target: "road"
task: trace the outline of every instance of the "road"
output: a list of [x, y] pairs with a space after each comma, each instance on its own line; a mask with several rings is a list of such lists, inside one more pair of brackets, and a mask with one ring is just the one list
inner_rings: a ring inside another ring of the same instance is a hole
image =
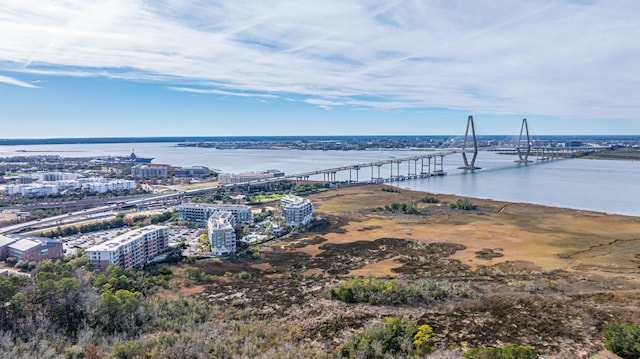
[[[127, 201], [120, 202], [116, 204], [108, 204], [94, 208], [71, 212], [42, 219], [25, 222], [0, 228], [0, 234], [7, 234], [19, 232], [34, 227], [41, 227], [46, 225], [57, 224], [67, 220], [79, 217], [86, 217], [90, 215], [110, 211], [117, 211], [122, 209], [122, 207], [139, 206], [154, 202], [165, 201], [201, 193], [231, 188], [248, 185], [250, 183], [241, 183], [237, 184], [232, 184], [221, 187], [209, 187], [153, 196]], [[103, 201], [114, 201], [113, 197]], [[263, 181], [260, 183], [271, 182], [275, 181]], [[256, 183], [257, 181], [251, 182]]]

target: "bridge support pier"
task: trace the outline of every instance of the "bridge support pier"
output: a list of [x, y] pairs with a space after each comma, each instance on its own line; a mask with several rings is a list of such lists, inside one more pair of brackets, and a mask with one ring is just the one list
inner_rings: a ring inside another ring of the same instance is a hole
[[352, 183], [352, 170], [355, 170], [356, 172], [356, 181], [354, 182], [359, 182], [359, 172], [360, 168], [358, 167], [354, 167], [356, 168], [349, 169], [349, 182]]
[[414, 162], [414, 169], [412, 173], [411, 170], [411, 161], [408, 161], [407, 174], [407, 178], [409, 179], [413, 179], [418, 177], [417, 174], [417, 161], [419, 160], [413, 160]]
[[371, 181], [375, 183], [383, 183], [384, 181], [383, 177], [382, 179], [380, 173], [380, 169], [382, 165], [375, 165], [376, 168], [377, 166], [377, 177], [374, 177], [374, 166], [371, 166]]
[[[445, 173], [444, 170], [443, 164], [444, 160], [444, 156], [440, 155], [440, 166], [438, 170], [438, 162], [437, 160], [438, 156], [434, 157], [434, 167], [433, 174], [436, 175], [442, 175]], [[479, 169], [478, 167], [474, 167], [474, 169]]]
[[424, 157], [422, 160], [421, 166], [422, 165], [421, 171], [421, 175], [424, 177], [430, 177], [431, 175], [431, 156], [430, 156], [428, 157], [427, 158], [428, 162], [427, 166], [427, 170], [425, 173]]
[[[465, 135], [463, 143], [462, 156], [463, 156], [464, 166], [458, 168], [460, 169], [469, 170], [481, 169], [475, 166], [475, 162], [478, 154], [477, 143], [474, 125], [472, 116], [468, 116], [468, 120], [466, 128]], [[472, 131], [473, 149], [473, 156], [471, 160], [472, 161], [468, 161], [467, 154], [467, 143], [469, 132], [470, 126]]]
[[[533, 161], [528, 160], [528, 156], [530, 155], [531, 151], [531, 143], [529, 134], [528, 125], [525, 117], [522, 122], [518, 143], [517, 150], [519, 159], [514, 162], [521, 163], [529, 163]], [[526, 130], [526, 147], [522, 147], [523, 134]], [[524, 149], [526, 149], [526, 153], [520, 152]]]

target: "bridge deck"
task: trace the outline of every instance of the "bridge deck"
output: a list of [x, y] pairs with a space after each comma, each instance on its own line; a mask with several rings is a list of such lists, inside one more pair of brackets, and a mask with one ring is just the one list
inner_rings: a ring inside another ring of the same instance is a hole
[[382, 166], [387, 164], [407, 162], [408, 161], [415, 161], [423, 159], [445, 156], [462, 152], [462, 150], [455, 149], [457, 150], [452, 150], [419, 155], [414, 156], [377, 161], [352, 165], [312, 171], [285, 176], [284, 178], [291, 179], [302, 178], [322, 174], [332, 173], [349, 170], [358, 170], [362, 168]]

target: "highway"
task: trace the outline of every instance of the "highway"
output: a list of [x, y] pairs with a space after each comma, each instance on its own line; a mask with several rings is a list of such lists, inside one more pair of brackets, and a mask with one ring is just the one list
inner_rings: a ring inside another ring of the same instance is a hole
[[[0, 234], [7, 234], [19, 232], [34, 227], [41, 227], [47, 225], [52, 225], [59, 224], [66, 220], [79, 217], [86, 217], [90, 215], [110, 211], [116, 211], [121, 210], [123, 206], [139, 206], [154, 202], [170, 200], [204, 192], [208, 192], [223, 189], [233, 188], [239, 186], [245, 186], [250, 183], [239, 183], [237, 184], [231, 184], [220, 187], [216, 186], [171, 193], [142, 198], [128, 201], [124, 201], [124, 203], [108, 204], [94, 208], [71, 212], [38, 220], [29, 221], [0, 228]], [[262, 181], [259, 183], [274, 182], [281, 181], [282, 177], [276, 180]], [[112, 197], [104, 201], [114, 201]], [[256, 180], [251, 183], [257, 183]]]

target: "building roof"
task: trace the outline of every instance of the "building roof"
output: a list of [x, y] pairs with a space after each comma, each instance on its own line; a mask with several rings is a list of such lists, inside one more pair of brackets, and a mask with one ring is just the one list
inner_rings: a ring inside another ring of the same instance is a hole
[[0, 235], [0, 247], [3, 247], [11, 244], [12, 243], [16, 242], [18, 239], [11, 237], [3, 235]]
[[61, 243], [61, 242], [55, 239], [44, 237], [29, 236], [20, 234], [14, 234], [13, 236], [18, 240], [23, 239], [27, 239], [39, 242], [44, 244], [45, 243]]
[[283, 207], [295, 207], [312, 203], [309, 199], [291, 195], [284, 195], [281, 200]]
[[112, 251], [117, 249], [120, 247], [130, 243], [149, 233], [156, 231], [160, 229], [169, 229], [165, 226], [154, 225], [150, 225], [131, 231], [127, 232], [123, 234], [105, 242], [89, 248], [85, 251]]
[[250, 206], [241, 204], [219, 204], [199, 203], [195, 203], [185, 202], [181, 203], [179, 207], [193, 209], [197, 208], [216, 209], [246, 209], [250, 210], [251, 208]]
[[30, 239], [22, 239], [8, 246], [11, 248], [24, 252], [39, 246], [41, 245], [41, 242], [32, 240]]
[[234, 217], [231, 212], [223, 210], [217, 210], [209, 217], [208, 222], [208, 226], [213, 229], [227, 229], [229, 228], [233, 229], [232, 221]]

